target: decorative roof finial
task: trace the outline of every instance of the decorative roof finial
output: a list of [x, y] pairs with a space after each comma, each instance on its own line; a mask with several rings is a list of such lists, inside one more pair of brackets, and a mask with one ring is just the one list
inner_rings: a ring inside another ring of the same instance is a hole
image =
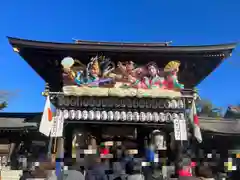
[[172, 41], [166, 41], [165, 44], [165, 46], [168, 46], [172, 44]]
[[48, 96], [49, 94], [50, 89], [49, 84], [50, 83], [46, 83], [45, 85], [45, 89], [43, 93], [42, 91], [42, 95], [44, 96]]

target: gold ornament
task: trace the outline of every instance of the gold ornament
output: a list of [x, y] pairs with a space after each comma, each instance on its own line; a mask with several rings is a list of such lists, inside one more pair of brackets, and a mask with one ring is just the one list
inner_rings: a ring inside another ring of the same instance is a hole
[[180, 64], [180, 62], [178, 61], [171, 61], [165, 66], [164, 71], [167, 72], [171, 71], [176, 70], [179, 68]]

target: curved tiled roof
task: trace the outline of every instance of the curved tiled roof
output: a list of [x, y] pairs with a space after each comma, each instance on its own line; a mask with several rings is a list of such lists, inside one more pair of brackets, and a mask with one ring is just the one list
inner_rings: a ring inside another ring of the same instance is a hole
[[214, 70], [225, 58], [229, 57], [237, 44], [233, 43], [213, 45], [187, 46], [170, 46], [169, 43], [133, 43], [111, 42], [77, 41], [77, 43], [65, 43], [49, 42], [37, 41], [8, 37], [9, 42], [12, 46], [15, 52], [17, 52], [43, 79], [51, 85], [52, 91], [59, 91], [62, 87], [61, 69], [60, 62], [64, 57], [69, 56], [79, 60], [84, 64], [89, 63], [89, 57], [95, 56], [99, 53], [109, 57], [114, 62], [130, 60], [134, 61], [138, 65], [142, 65], [146, 64], [150, 61], [156, 62], [159, 68], [163, 68], [169, 61], [178, 60], [182, 63], [179, 73], [179, 81], [184, 84], [186, 88], [192, 88], [196, 86]]
[[232, 119], [218, 118], [200, 117], [200, 126], [203, 131], [213, 132], [214, 133], [225, 134], [240, 135], [240, 119]]
[[13, 113], [1, 112], [0, 115], [0, 129], [24, 129], [28, 128], [37, 129], [38, 127], [39, 120], [37, 120], [36, 122], [31, 121], [37, 117], [39, 118], [39, 114], [41, 118], [41, 114], [43, 113]]
[[9, 129], [8, 128], [14, 129], [23, 128], [37, 128], [37, 123], [33, 122], [25, 122], [25, 119], [23, 118], [0, 118], [0, 128], [4, 129], [3, 128]]
[[104, 50], [109, 51], [122, 51], [120, 52], [129, 51], [139, 51], [162, 52], [171, 52], [169, 53], [178, 52], [204, 52], [208, 51], [212, 52], [217, 51], [223, 51], [232, 50], [236, 47], [237, 43], [232, 43], [212, 45], [189, 46], [167, 46], [166, 43], [133, 43], [111, 42], [104, 42], [84, 41], [80, 41], [79, 39], [77, 43], [68, 43], [48, 42], [31, 40], [9, 37], [8, 38], [8, 39], [11, 45], [19, 48], [24, 47], [52, 49], [65, 50], [85, 50], [92, 49], [102, 51]]

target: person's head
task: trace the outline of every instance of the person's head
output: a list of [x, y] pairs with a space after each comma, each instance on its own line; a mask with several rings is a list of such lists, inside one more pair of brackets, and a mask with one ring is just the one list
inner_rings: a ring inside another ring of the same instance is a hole
[[128, 71], [132, 71], [134, 68], [134, 63], [132, 61], [128, 61], [126, 64], [126, 70]]
[[211, 168], [209, 166], [205, 166], [203, 165], [199, 167], [197, 171], [197, 175], [200, 177], [207, 178], [212, 178], [213, 176], [213, 174]]
[[153, 77], [157, 75], [159, 70], [158, 67], [154, 62], [149, 62], [151, 63], [147, 64], [147, 70], [149, 74], [149, 75]]
[[129, 175], [133, 174], [137, 174], [141, 172], [141, 163], [140, 162], [130, 161], [127, 163], [126, 164], [126, 168], [125, 166], [126, 172], [126, 174], [131, 174]]

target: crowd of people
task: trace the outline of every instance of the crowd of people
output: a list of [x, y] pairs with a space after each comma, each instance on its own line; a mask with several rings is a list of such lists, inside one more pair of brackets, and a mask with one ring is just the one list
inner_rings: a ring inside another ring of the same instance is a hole
[[211, 168], [208, 164], [204, 163], [200, 164], [195, 164], [190, 161], [182, 165], [181, 169], [176, 172], [173, 165], [171, 166], [164, 166], [163, 163], [155, 162], [150, 162], [148, 158], [149, 154], [144, 158], [136, 158], [127, 150], [123, 152], [115, 151], [111, 158], [106, 158], [106, 155], [109, 155], [107, 150], [102, 149], [96, 154], [89, 154], [84, 157], [88, 161], [86, 166], [79, 166], [78, 162], [74, 163], [63, 164], [61, 173], [57, 177], [56, 172], [56, 162], [42, 162], [35, 164], [35, 168], [30, 171], [26, 171], [21, 178], [21, 180], [25, 180], [29, 178], [44, 178], [47, 180], [110, 180], [165, 180], [176, 179], [183, 180], [187, 179], [192, 180], [222, 180], [222, 178], [214, 176]]
[[163, 175], [162, 168], [157, 164], [152, 164], [149, 166], [143, 166], [133, 159], [123, 159], [122, 162], [115, 162], [111, 170], [109, 170], [105, 163], [105, 161], [99, 157], [95, 157], [93, 164], [86, 169], [80, 168], [76, 168], [68, 167], [68, 170], [64, 169], [58, 178], [53, 169], [56, 167], [53, 164], [49, 165], [39, 165], [39, 167], [35, 167], [35, 170], [30, 171], [23, 173], [21, 180], [25, 180], [29, 178], [45, 178], [48, 180], [59, 180], [57, 179], [66, 180], [153, 180], [176, 179], [183, 180], [187, 179], [192, 180], [220, 180], [220, 178], [214, 176], [210, 167], [206, 165], [202, 165], [196, 168], [196, 173], [190, 174], [178, 174], [179, 178], [169, 177], [164, 177]]
[[[61, 164], [61, 173], [57, 175], [56, 170], [56, 159], [54, 158], [50, 160], [41, 156], [39, 163], [32, 164], [34, 165], [22, 174], [21, 180], [25, 180], [31, 178], [44, 178], [47, 180], [118, 180], [168, 180], [172, 179], [187, 180], [223, 180], [228, 178], [224, 176], [216, 170], [216, 164], [212, 164], [206, 160], [202, 162], [196, 162], [189, 156], [180, 157], [178, 162], [170, 159], [165, 155], [163, 157], [158, 154], [163, 154], [168, 150], [157, 150], [156, 148], [160, 143], [164, 144], [161, 138], [157, 138], [159, 132], [154, 131], [153, 135], [155, 135], [153, 139], [144, 145], [144, 152], [138, 152], [138, 150], [133, 148], [133, 146], [127, 148], [126, 144], [119, 144], [114, 141], [112, 145], [100, 144], [99, 147], [94, 139], [89, 140], [90, 144], [86, 147], [88, 153], [84, 153], [84, 157], [78, 158], [73, 162], [72, 160], [63, 162]], [[239, 180], [240, 176], [236, 175], [237, 170], [229, 174], [229, 180]], [[175, 152], [172, 146], [173, 155]], [[83, 151], [79, 149], [78, 153]], [[92, 153], [89, 151], [92, 150]]]

